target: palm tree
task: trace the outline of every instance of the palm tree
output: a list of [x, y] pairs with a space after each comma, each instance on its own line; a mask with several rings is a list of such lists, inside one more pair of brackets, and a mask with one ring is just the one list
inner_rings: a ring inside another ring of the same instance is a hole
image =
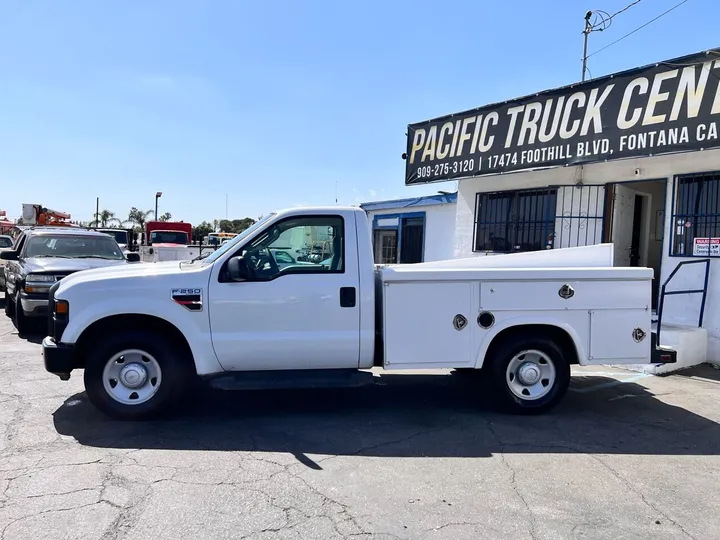
[[146, 222], [151, 219], [154, 215], [154, 210], [145, 210], [147, 211], [140, 210], [136, 207], [132, 207], [129, 213], [127, 221], [135, 225], [140, 231], [144, 230]]
[[122, 221], [116, 217], [115, 218], [115, 213], [106, 209], [94, 215], [94, 219], [90, 223], [90, 227], [100, 227], [104, 228], [111, 227], [114, 225], [121, 225]]

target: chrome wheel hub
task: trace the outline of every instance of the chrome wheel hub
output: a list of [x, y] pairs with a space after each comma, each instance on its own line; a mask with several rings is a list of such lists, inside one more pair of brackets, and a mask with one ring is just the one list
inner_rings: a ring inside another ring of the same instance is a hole
[[160, 365], [154, 357], [145, 351], [137, 349], [128, 349], [115, 354], [106, 362], [103, 372], [103, 386], [108, 395], [117, 402], [126, 405], [138, 405], [148, 401], [158, 392], [162, 379], [162, 373]]
[[541, 350], [526, 350], [515, 355], [508, 364], [506, 371], [506, 383], [510, 391], [519, 398], [525, 400], [537, 400], [547, 395], [554, 387], [557, 377], [555, 366], [551, 358]]
[[540, 369], [534, 364], [530, 362], [526, 362], [521, 365], [518, 370], [517, 375], [520, 382], [524, 385], [531, 385], [535, 384], [540, 380], [541, 374]]
[[121, 369], [119, 376], [121, 382], [128, 388], [137, 388], [142, 386], [147, 380], [148, 371], [140, 364], [136, 363], [131, 363]]

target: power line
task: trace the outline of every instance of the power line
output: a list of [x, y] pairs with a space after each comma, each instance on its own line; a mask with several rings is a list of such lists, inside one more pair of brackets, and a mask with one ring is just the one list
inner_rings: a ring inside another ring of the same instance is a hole
[[642, 0], [635, 0], [635, 1], [631, 3], [624, 8], [618, 11], [609, 17], [608, 20], [611, 20], [616, 16], [626, 11], [632, 7], [640, 2]]
[[664, 16], [676, 9], [689, 0], [683, 0], [672, 7], [639, 27], [628, 33], [616, 40], [592, 53], [585, 58], [591, 57], [599, 53], [623, 40], [633, 34], [649, 25]]
[[611, 15], [607, 12], [603, 10], [592, 10], [587, 12], [586, 17], [586, 27], [583, 33], [588, 34], [592, 32], [604, 31], [610, 28], [615, 17], [620, 14], [626, 11], [637, 4], [642, 0], [634, 0], [633, 2]]

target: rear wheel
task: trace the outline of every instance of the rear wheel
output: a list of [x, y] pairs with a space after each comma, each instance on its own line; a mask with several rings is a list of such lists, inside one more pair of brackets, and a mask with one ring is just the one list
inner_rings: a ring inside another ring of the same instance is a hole
[[561, 347], [550, 338], [537, 336], [529, 336], [518, 339], [506, 340], [493, 350], [493, 358], [489, 359], [492, 363], [492, 385], [503, 406], [515, 413], [535, 414], [547, 411], [556, 406], [565, 395], [569, 386], [570, 376], [570, 365]]
[[169, 412], [188, 388], [194, 377], [191, 362], [173, 343], [159, 334], [138, 330], [131, 330], [110, 337], [86, 353], [86, 363], [84, 381], [89, 400], [106, 415], [119, 420], [140, 420], [154, 418]]

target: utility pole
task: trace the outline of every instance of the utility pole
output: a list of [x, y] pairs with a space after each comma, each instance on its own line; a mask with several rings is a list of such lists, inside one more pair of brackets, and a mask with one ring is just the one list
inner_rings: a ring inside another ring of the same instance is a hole
[[94, 221], [96, 221], [96, 225], [98, 225], [97, 221], [99, 220], [99, 197], [97, 197], [96, 200], [96, 211]]
[[587, 69], [587, 51], [588, 37], [593, 28], [592, 24], [590, 22], [593, 12], [588, 10], [585, 16], [585, 26], [583, 32], [583, 46], [582, 69], [582, 76], [581, 81], [585, 82], [585, 78]]

